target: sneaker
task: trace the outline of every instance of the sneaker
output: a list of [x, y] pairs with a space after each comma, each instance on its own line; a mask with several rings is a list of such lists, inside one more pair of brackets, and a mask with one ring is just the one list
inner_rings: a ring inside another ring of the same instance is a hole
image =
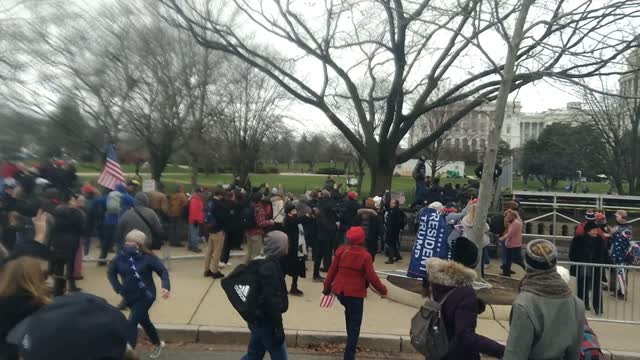
[[201, 249], [197, 248], [190, 248], [188, 249], [190, 252], [197, 253], [201, 253], [202, 251]]
[[163, 349], [166, 345], [164, 341], [161, 341], [160, 344], [155, 346], [152, 351], [149, 357], [153, 359], [157, 359], [159, 358], [161, 354]]
[[324, 277], [317, 275], [319, 276], [314, 276], [313, 278], [313, 282], [320, 283], [324, 282]]
[[126, 310], [128, 307], [125, 301], [123, 300], [117, 305], [117, 309], [123, 311], [121, 310]]
[[219, 266], [220, 268], [224, 268], [228, 266], [228, 264], [223, 262], [219, 262]]
[[104, 259], [102, 259], [97, 262], [97, 264], [100, 268], [101, 267], [107, 266], [107, 261]]
[[390, 259], [389, 258], [386, 262], [385, 260], [385, 264], [394, 264], [394, 260]]
[[204, 277], [211, 277], [213, 274], [214, 273], [209, 270], [208, 270], [204, 272]]
[[83, 261], [86, 262], [92, 261], [96, 259], [92, 256], [90, 255], [86, 255], [84, 256], [83, 257]]
[[223, 278], [226, 276], [220, 272], [216, 272], [218, 273], [212, 273], [211, 276], [212, 278], [217, 279]]
[[304, 295], [304, 293], [298, 289], [291, 289], [289, 293], [289, 294], [293, 296], [297, 296], [300, 297]]
[[396, 256], [396, 261], [400, 261], [403, 260], [403, 257], [399, 256], [397, 258]]

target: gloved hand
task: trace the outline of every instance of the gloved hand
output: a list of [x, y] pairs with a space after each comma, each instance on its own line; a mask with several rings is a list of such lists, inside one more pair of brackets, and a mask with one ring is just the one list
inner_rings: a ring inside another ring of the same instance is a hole
[[331, 294], [331, 289], [327, 289], [322, 291], [323, 295], [327, 295]]
[[275, 328], [274, 331], [273, 343], [273, 347], [280, 347], [285, 341], [285, 336], [284, 329], [282, 328]]

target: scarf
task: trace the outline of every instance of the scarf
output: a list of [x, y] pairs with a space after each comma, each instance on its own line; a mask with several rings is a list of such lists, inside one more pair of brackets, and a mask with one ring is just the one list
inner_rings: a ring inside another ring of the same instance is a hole
[[558, 273], [555, 267], [553, 269], [542, 271], [529, 271], [522, 280], [519, 286], [519, 292], [527, 292], [544, 297], [556, 299], [565, 298], [571, 296], [571, 291], [568, 285]]

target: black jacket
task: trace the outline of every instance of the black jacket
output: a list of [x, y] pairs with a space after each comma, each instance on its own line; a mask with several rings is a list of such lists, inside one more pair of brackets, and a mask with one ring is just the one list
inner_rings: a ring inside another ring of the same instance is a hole
[[260, 278], [260, 285], [262, 283], [260, 303], [260, 310], [258, 313], [258, 322], [266, 323], [277, 329], [283, 329], [282, 314], [287, 311], [289, 305], [286, 284], [284, 278], [284, 274], [281, 265], [280, 258], [276, 257], [267, 257], [258, 270], [258, 274]]
[[387, 232], [394, 234], [399, 233], [403, 229], [406, 224], [406, 215], [401, 209], [397, 208], [391, 208], [386, 215], [386, 226]]
[[36, 304], [31, 296], [24, 294], [19, 294], [5, 298], [0, 298], [0, 359], [5, 360], [18, 360], [19, 358], [17, 348], [13, 345], [7, 343], [6, 338], [9, 332], [20, 322], [41, 308], [43, 305]]
[[342, 228], [346, 231], [352, 224], [354, 220], [357, 215], [358, 210], [361, 208], [360, 203], [356, 200], [349, 199], [344, 202], [340, 220]]
[[86, 226], [85, 215], [81, 210], [70, 207], [66, 205], [60, 205], [53, 211], [53, 215], [55, 223], [51, 231], [49, 246], [53, 257], [61, 259], [66, 259], [70, 260], [75, 258], [76, 252], [79, 246], [81, 236], [85, 234], [86, 230]]
[[586, 233], [582, 236], [575, 236], [571, 242], [569, 252], [569, 259], [574, 262], [591, 263], [606, 264], [608, 261], [608, 256], [606, 246], [604, 240], [600, 237], [590, 237]]
[[370, 253], [376, 254], [378, 249], [378, 244], [382, 234], [382, 222], [379, 215], [375, 210], [366, 208], [358, 210], [356, 218], [353, 224], [355, 226], [362, 226], [366, 233], [366, 246]]

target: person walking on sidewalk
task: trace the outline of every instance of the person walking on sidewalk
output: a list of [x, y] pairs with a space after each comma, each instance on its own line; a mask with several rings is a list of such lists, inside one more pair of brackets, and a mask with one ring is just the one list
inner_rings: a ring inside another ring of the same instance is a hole
[[220, 188], [216, 188], [212, 198], [207, 202], [206, 213], [204, 220], [208, 235], [208, 245], [205, 251], [204, 274], [205, 277], [212, 277], [216, 280], [225, 276], [220, 271], [220, 261], [224, 245], [225, 237], [225, 230], [228, 220], [228, 210], [224, 201], [224, 191]]
[[253, 196], [249, 211], [252, 207], [255, 218], [255, 224], [246, 231], [247, 239], [246, 253], [245, 256], [244, 263], [247, 264], [262, 253], [263, 244], [263, 240], [266, 228], [273, 226], [273, 221], [270, 220], [271, 216], [270, 209], [271, 211], [270, 201], [268, 200], [263, 192], [256, 192]]
[[165, 344], [160, 340], [157, 330], [151, 321], [149, 315], [149, 310], [155, 301], [156, 297], [156, 287], [152, 276], [154, 272], [161, 277], [161, 291], [163, 299], [168, 299], [170, 295], [170, 284], [169, 273], [158, 257], [144, 246], [146, 239], [145, 234], [138, 230], [134, 230], [126, 235], [125, 244], [120, 252], [110, 264], [108, 271], [108, 279], [114, 291], [122, 296], [131, 310], [128, 319], [130, 328], [129, 343], [133, 349], [137, 346], [138, 326], [140, 324], [149, 337], [154, 347], [150, 357], [155, 359], [159, 357]]
[[450, 346], [449, 351], [443, 360], [480, 360], [480, 354], [484, 354], [501, 359], [504, 350], [504, 346], [490, 339], [476, 333], [478, 315], [484, 312], [485, 304], [478, 298], [472, 285], [476, 277], [475, 267], [480, 259], [477, 245], [466, 238], [462, 237], [455, 241], [452, 253], [452, 260], [445, 260], [437, 258], [431, 258], [427, 260], [426, 265], [428, 277], [423, 283], [425, 294], [431, 294], [434, 301], [441, 303], [441, 311], [449, 342], [456, 346]]
[[198, 188], [189, 201], [189, 215], [188, 219], [189, 227], [189, 239], [188, 248], [191, 252], [198, 253], [202, 252], [198, 245], [200, 237], [201, 224], [204, 224], [204, 206], [203, 202], [206, 193], [203, 188]]
[[579, 358], [582, 343], [584, 338], [585, 310], [584, 306], [579, 299], [572, 295], [570, 288], [557, 271], [557, 251], [553, 243], [546, 240], [539, 239], [528, 242], [525, 258], [527, 272], [520, 284], [520, 292], [512, 307], [510, 321], [510, 329], [503, 360], [554, 359], [574, 360]]
[[363, 315], [364, 298], [367, 294], [367, 289], [370, 285], [383, 297], [387, 295], [387, 289], [382, 283], [375, 272], [371, 255], [363, 246], [366, 235], [364, 229], [358, 225], [350, 228], [346, 235], [348, 244], [342, 246], [338, 249], [334, 260], [325, 279], [323, 294], [327, 295], [331, 293], [335, 294], [345, 309], [345, 316], [347, 335], [347, 342], [344, 355], [344, 360], [351, 360], [355, 358]]
[[503, 271], [502, 275], [509, 277], [515, 273], [510, 269], [513, 262], [525, 269], [524, 263], [522, 259], [522, 248], [523, 224], [517, 212], [509, 209], [505, 211], [504, 219], [506, 230], [505, 234], [500, 237], [499, 240], [504, 242], [504, 251], [502, 265], [501, 267]]
[[280, 231], [272, 231], [265, 236], [264, 253], [265, 258], [259, 267], [257, 273], [261, 287], [261, 298], [259, 315], [257, 320], [248, 324], [251, 334], [247, 354], [241, 359], [246, 360], [262, 360], [268, 351], [271, 360], [288, 360], [282, 316], [288, 309], [288, 299], [284, 273], [281, 266], [282, 258], [287, 255], [289, 248], [287, 235]]

